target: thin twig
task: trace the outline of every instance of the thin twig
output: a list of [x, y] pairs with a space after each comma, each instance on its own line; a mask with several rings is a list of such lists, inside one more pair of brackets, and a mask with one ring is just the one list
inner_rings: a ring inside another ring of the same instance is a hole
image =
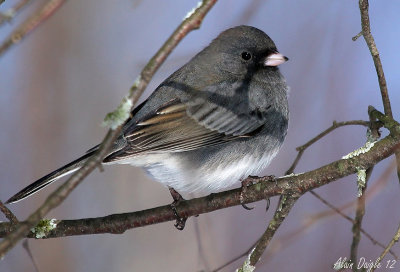
[[3, 13], [0, 14], [0, 26], [1, 26], [6, 22], [8, 22], [12, 20], [23, 8], [29, 4], [32, 0], [21, 0], [11, 8]]
[[[361, 191], [361, 195], [357, 199], [356, 209], [356, 213], [352, 229], [353, 237], [350, 252], [350, 260], [354, 261], [358, 260], [357, 255], [358, 251], [359, 243], [361, 239], [361, 226], [363, 218], [365, 213], [366, 193], [367, 185], [373, 171], [373, 167], [366, 169], [366, 175], [364, 181], [362, 181], [363, 178], [358, 177], [357, 185], [363, 187], [359, 189]], [[375, 119], [369, 111], [370, 125], [367, 132], [367, 142], [373, 142], [377, 141], [380, 137], [380, 133], [379, 128], [376, 124]], [[357, 272], [358, 268], [355, 266], [352, 267], [353, 271]], [[365, 184], [360, 184], [361, 181]]]
[[[263, 263], [265, 263], [269, 260], [274, 258], [274, 255], [278, 250], [281, 251], [289, 245], [293, 244], [295, 239], [303, 236], [304, 233], [310, 232], [310, 228], [318, 223], [320, 223], [322, 219], [327, 218], [332, 215], [340, 214], [350, 222], [354, 225], [354, 220], [350, 217], [346, 215], [342, 212], [342, 208], [338, 209], [317, 194], [313, 191], [309, 191], [318, 198], [325, 204], [332, 209], [337, 209], [334, 213], [330, 212], [329, 214], [326, 212], [319, 213], [305, 218], [306, 219], [303, 224], [296, 229], [277, 239], [273, 241], [269, 247], [270, 249], [265, 259], [263, 259]], [[377, 180], [378, 181], [373, 183], [376, 188], [379, 185], [382, 189], [390, 179], [390, 175], [396, 164], [392, 163], [385, 170], [382, 174]], [[372, 236], [362, 229], [362, 233], [371, 240], [372, 243], [378, 245], [384, 249], [385, 245], [382, 244], [372, 238]], [[366, 194], [368, 200], [371, 196], [370, 192], [376, 189], [371, 186], [371, 188]], [[396, 260], [398, 259], [397, 255], [391, 250], [390, 252]], [[342, 205], [346, 207], [351, 205]]]
[[[366, 121], [358, 120], [350, 121], [338, 123], [334, 120], [333, 125], [315, 137], [310, 140], [305, 144], [296, 148], [298, 154], [295, 159], [290, 168], [286, 172], [286, 174], [291, 174], [294, 170], [298, 163], [304, 152], [307, 148], [332, 131], [337, 128], [342, 126], [351, 125], [357, 125], [370, 126], [374, 128], [373, 130], [377, 137], [379, 133], [378, 131], [381, 126], [380, 122], [374, 122], [374, 120]], [[354, 220], [349, 217], [341, 212], [341, 211], [314, 192], [310, 191], [316, 197], [332, 209], [345, 218], [351, 221], [355, 226], [354, 230], [355, 232], [355, 236], [352, 245], [352, 250], [351, 250], [353, 258], [351, 259], [355, 260], [354, 256], [356, 255], [356, 249], [360, 238], [359, 233], [360, 231], [366, 235], [372, 242], [381, 246], [383, 245], [377, 241], [370, 235], [361, 228], [361, 222], [362, 218], [363, 210], [361, 209], [362, 203], [358, 203], [360, 204], [357, 209], [358, 213], [356, 217], [358, 220]], [[363, 196], [361, 201], [366, 201]], [[368, 178], [370, 175], [371, 169], [369, 171]]]
[[[337, 209], [334, 213], [330, 211], [329, 212], [323, 212], [313, 215], [306, 217], [304, 223], [296, 229], [288, 233], [280, 238], [275, 240], [271, 243], [269, 253], [268, 251], [268, 256], [264, 259], [264, 263], [269, 260], [274, 258], [274, 254], [279, 250], [282, 251], [286, 247], [293, 244], [295, 239], [303, 236], [304, 233], [310, 232], [310, 228], [318, 223], [320, 223], [322, 219], [327, 218], [332, 215], [340, 214], [350, 222], [354, 225], [354, 220], [350, 217], [346, 215], [342, 212], [343, 208], [338, 209], [321, 197], [313, 191], [310, 192], [321, 200], [325, 204], [332, 209]], [[379, 183], [379, 187], [385, 187], [385, 185], [390, 179], [390, 175], [396, 164], [392, 163], [385, 170], [382, 174], [377, 180], [374, 184], [375, 188]], [[373, 239], [368, 233], [363, 230], [362, 229], [362, 233], [370, 237], [371, 242], [378, 245], [384, 249], [386, 246]], [[370, 199], [370, 195], [367, 194], [376, 189], [371, 186], [368, 192], [366, 192], [367, 196], [367, 199]], [[398, 259], [397, 255], [391, 250], [390, 252], [396, 260]], [[342, 206], [344, 207], [350, 206], [346, 204]]]
[[[310, 146], [328, 134], [337, 128], [342, 126], [353, 125], [358, 125], [369, 126], [370, 122], [359, 120], [353, 120], [355, 121], [338, 122], [334, 121], [331, 127], [320, 133], [320, 134], [313, 138], [303, 145], [296, 148], [298, 152], [298, 153], [294, 161], [290, 167], [286, 172], [286, 174], [291, 174], [294, 170], [302, 156], [305, 150]], [[348, 216], [346, 216], [338, 209], [332, 205], [330, 204], [324, 199], [316, 193], [312, 191], [309, 192], [312, 194], [316, 197], [321, 201], [330, 207], [341, 215], [346, 218]], [[359, 233], [358, 231], [358, 236], [354, 237], [360, 239]], [[352, 246], [352, 251], [350, 252], [354, 253], [354, 250]], [[354, 248], [358, 248], [355, 245]], [[354, 222], [352, 219], [350, 220]]]
[[[373, 123], [366, 121], [358, 120], [351, 121], [339, 122], [334, 121], [331, 127], [320, 133], [320, 134], [313, 138], [303, 145], [296, 148], [298, 153], [294, 161], [291, 166], [286, 172], [286, 174], [291, 174], [294, 170], [303, 154], [306, 149], [313, 144], [334, 130], [339, 127], [350, 125], [356, 125], [369, 126]], [[330, 204], [328, 205], [328, 202], [316, 193], [311, 191], [312, 194], [324, 203], [330, 207], [341, 215], [345, 218], [347, 218], [347, 216], [340, 212], [340, 210]], [[379, 128], [380, 126], [375, 123], [373, 127]], [[357, 247], [355, 243], [352, 251], [354, 254], [354, 249]], [[354, 238], [360, 238], [359, 233]], [[360, 212], [358, 219], [362, 217]], [[351, 222], [356, 222], [351, 219], [350, 218]], [[359, 230], [358, 228], [355, 229]], [[352, 241], [355, 242], [357, 241]]]
[[266, 230], [262, 236], [257, 243], [255, 247], [251, 252], [247, 259], [244, 263], [242, 267], [237, 271], [241, 272], [248, 271], [252, 271], [251, 268], [254, 268], [256, 264], [259, 260], [262, 255], [269, 244], [272, 238], [284, 220], [287, 216], [299, 197], [299, 196], [282, 195], [278, 204], [278, 207]]
[[352, 38], [353, 41], [356, 41], [361, 35], [362, 37], [362, 32], [361, 30], [358, 34], [353, 37]]
[[293, 173], [295, 169], [305, 150], [310, 146], [331, 132], [337, 128], [350, 125], [359, 125], [368, 127], [369, 126], [369, 122], [368, 121], [358, 120], [354, 120], [352, 121], [336, 122], [335, 120], [332, 125], [332, 126], [322, 132], [313, 138], [303, 145], [296, 148], [298, 152], [298, 153], [294, 161], [290, 167], [286, 172], [285, 174], [287, 175]]
[[[368, 0], [359, 0], [359, 7], [361, 15], [362, 34], [366, 42], [372, 56], [377, 74], [383, 104], [384, 108], [384, 113], [389, 117], [393, 118], [390, 102], [387, 86], [382, 64], [380, 59], [379, 52], [376, 45], [372, 34], [371, 34], [369, 14], [369, 5]], [[395, 152], [397, 167], [397, 175], [400, 183], [400, 149]]]
[[[62, 185], [48, 197], [44, 203], [32, 214], [28, 218], [23, 224], [18, 224], [12, 232], [0, 242], [0, 258], [14, 246], [17, 242], [28, 234], [31, 228], [35, 226], [48, 212], [59, 205], [85, 177], [99, 165], [107, 154], [109, 149], [121, 130], [122, 124], [115, 129], [110, 129], [101, 144], [98, 152], [92, 156], [89, 160]], [[199, 28], [202, 21], [207, 13], [216, 2], [216, 0], [204, 0], [199, 7], [195, 9], [191, 15], [183, 21], [141, 72], [141, 77], [135, 83], [130, 90], [129, 99], [135, 104], [147, 86], [147, 84], [166, 58], [177, 45], [191, 30]]]
[[50, 0], [38, 9], [32, 16], [27, 19], [15, 30], [11, 34], [0, 46], [0, 57], [9, 49], [14, 45], [18, 43], [41, 24], [43, 22], [53, 14], [54, 14], [57, 9], [66, 1], [64, 0]]
[[370, 106], [372, 105], [368, 106], [368, 112], [369, 116], [378, 120], [381, 122], [382, 122], [384, 127], [389, 130], [389, 132], [395, 135], [399, 134], [400, 132], [400, 127], [398, 122], [392, 118], [384, 114], [377, 110], [372, 106]]
[[6, 217], [11, 223], [16, 224], [19, 222], [16, 216], [4, 205], [2, 201], [0, 201], [0, 210]]
[[375, 68], [377, 73], [384, 109], [385, 116], [393, 117], [388, 93], [386, 80], [385, 78], [383, 69], [378, 50], [375, 43], [374, 39], [371, 33], [370, 25], [369, 12], [368, 13], [369, 5], [368, 0], [359, 0], [359, 7], [361, 15], [361, 20], [362, 34], [367, 44], [374, 62]]
[[[351, 246], [350, 251], [350, 260], [354, 260], [353, 261], [357, 260], [357, 256], [359, 243], [361, 239], [361, 232], [362, 226], [361, 228], [363, 218], [365, 213], [366, 192], [367, 184], [372, 172], [373, 168], [374, 167], [372, 167], [367, 170], [367, 172], [364, 186], [361, 190], [361, 195], [357, 198], [356, 205], [356, 213], [355, 218], [353, 221], [353, 228], [352, 226], [353, 237]], [[358, 267], [354, 266], [352, 271], [356, 272], [358, 271]]]
[[[331, 209], [335, 211], [336, 214], [338, 214], [353, 224], [355, 223], [355, 220], [351, 218], [351, 217], [343, 213], [341, 209], [338, 208], [332, 204], [315, 192], [314, 191], [310, 191], [310, 193], [320, 200], [323, 203]], [[361, 227], [360, 229], [361, 233], [365, 235], [374, 245], [377, 245], [382, 248], [386, 247], [380, 242], [373, 238], [371, 234], [370, 234], [365, 230]], [[393, 257], [397, 259], [398, 258], [396, 254], [392, 251], [390, 251], [390, 252]], [[319, 217], [320, 219], [320, 216], [314, 215], [310, 217], [314, 218]]]
[[[375, 263], [380, 263], [393, 246], [395, 243], [399, 241], [400, 237], [400, 223], [398, 227], [398, 228], [395, 234], [392, 239], [384, 250], [378, 258]], [[371, 269], [372, 272], [375, 271], [376, 268], [375, 267]]]

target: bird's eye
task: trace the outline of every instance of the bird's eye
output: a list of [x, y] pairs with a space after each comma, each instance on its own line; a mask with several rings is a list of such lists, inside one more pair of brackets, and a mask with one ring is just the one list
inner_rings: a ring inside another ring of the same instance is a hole
[[252, 55], [248, 52], [245, 51], [241, 53], [241, 56], [243, 60], [247, 61], [251, 59], [252, 57]]

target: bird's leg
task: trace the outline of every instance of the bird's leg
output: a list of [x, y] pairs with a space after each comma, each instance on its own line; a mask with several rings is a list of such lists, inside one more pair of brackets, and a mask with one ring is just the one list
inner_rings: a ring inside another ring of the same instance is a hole
[[[241, 185], [240, 202], [241, 204], [243, 208], [244, 208], [247, 210], [251, 210], [255, 207], [249, 207], [245, 204], [243, 203], [244, 201], [244, 195], [246, 194], [247, 188], [248, 186], [256, 184], [260, 182], [260, 177], [256, 176], [250, 176], [245, 179], [241, 181], [242, 187]], [[264, 177], [267, 179], [264, 181], [275, 181], [276, 183], [276, 179], [275, 176], [272, 175]]]
[[247, 210], [251, 210], [255, 208], [254, 207], [250, 207], [243, 203], [244, 201], [244, 195], [245, 195], [247, 191], [247, 187], [253, 184], [255, 184], [254, 181], [255, 176], [250, 176], [245, 179], [241, 181], [241, 187], [240, 198], [240, 202], [243, 208]]
[[181, 201], [185, 199], [176, 191], [176, 190], [171, 187], [168, 187], [171, 195], [174, 201], [170, 205], [173, 212], [176, 218], [176, 222], [174, 226], [179, 230], [183, 230], [184, 229], [187, 218], [188, 217], [180, 217], [177, 212], [176, 207], [179, 203]]

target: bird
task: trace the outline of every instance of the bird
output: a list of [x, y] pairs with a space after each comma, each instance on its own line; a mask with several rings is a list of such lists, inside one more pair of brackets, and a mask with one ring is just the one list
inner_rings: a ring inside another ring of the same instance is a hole
[[[248, 176], [259, 174], [277, 154], [287, 134], [289, 117], [288, 98], [288, 87], [285, 79], [277, 67], [289, 59], [280, 53], [272, 39], [260, 29], [251, 26], [241, 25], [223, 31], [206, 47], [161, 83], [145, 101], [131, 111], [130, 117], [124, 124], [121, 132], [101, 164], [126, 164], [143, 168], [151, 177], [180, 194], [195, 193], [210, 194], [232, 187]], [[37, 180], [14, 195], [5, 203], [13, 203], [28, 197], [56, 180], [77, 170], [100, 148], [98, 144], [79, 158]]]

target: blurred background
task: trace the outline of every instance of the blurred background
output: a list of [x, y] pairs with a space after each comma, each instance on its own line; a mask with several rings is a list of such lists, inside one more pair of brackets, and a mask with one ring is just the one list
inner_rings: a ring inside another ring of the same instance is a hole
[[[53, 16], [30, 35], [0, 58], [0, 153], [0, 199], [4, 201], [31, 182], [70, 161], [101, 141], [107, 130], [100, 125], [105, 115], [116, 107], [146, 63], [192, 8], [197, 5], [198, 0], [134, 1], [72, 0], [66, 2]], [[218, 2], [206, 17], [200, 29], [191, 33], [183, 40], [154, 77], [141, 100], [145, 99], [167, 76], [186, 62], [226, 28], [244, 24], [260, 28], [272, 37], [281, 53], [291, 60], [280, 67], [291, 88], [289, 99], [291, 115], [288, 135], [281, 151], [264, 173], [280, 176], [289, 168], [296, 154], [295, 148], [330, 126], [334, 120], [340, 121], [360, 119], [367, 120], [367, 105], [383, 110], [375, 69], [368, 49], [362, 37], [354, 43], [351, 38], [361, 30], [358, 0], [310, 0], [298, 1], [280, 0], [252, 1], [231, 0]], [[131, 230], [121, 235], [108, 234], [28, 241], [40, 271], [211, 271], [245, 251], [261, 236], [278, 203], [276, 198], [271, 200], [271, 209], [265, 213], [266, 201], [255, 203], [255, 210], [248, 211], [239, 206], [190, 218], [184, 231], [175, 230], [172, 222]], [[310, 194], [306, 194], [298, 202], [279, 230], [258, 265], [258, 271], [328, 271], [339, 258], [349, 256], [352, 237], [351, 224], [336, 214], [311, 221], [312, 216], [330, 209]], [[127, 166], [106, 166], [104, 172], [94, 171], [68, 198], [63, 204], [48, 214], [47, 218], [68, 219], [104, 216], [109, 214], [136, 211], [171, 203], [171, 198], [167, 189], [148, 178], [142, 170]], [[400, 18], [400, 2], [395, 0], [378, 1], [370, 0], [370, 14], [372, 29], [384, 67], [395, 119], [400, 120], [400, 78], [399, 74]], [[394, 172], [378, 188], [379, 177], [393, 161], [392, 156], [376, 166], [370, 181], [374, 194], [367, 202], [363, 227], [385, 245], [390, 241], [399, 223], [399, 183]], [[365, 127], [345, 127], [338, 129], [308, 149], [295, 172], [308, 171], [338, 159], [365, 143]], [[354, 200], [357, 194], [356, 177], [350, 176], [315, 191], [339, 207]], [[33, 271], [33, 265], [20, 242], [0, 263], [0, 271]], [[9, 206], [21, 221], [41, 204], [58, 183], [23, 201]], [[44, 1], [35, 1], [13, 21], [0, 29], [1, 41]], [[362, 236], [358, 256], [374, 260], [383, 250]], [[221, 271], [232, 271], [242, 264], [242, 259]], [[0, 8], [3, 12], [17, 1], [6, 1]], [[350, 208], [344, 212], [354, 217], [354, 209]], [[395, 244], [394, 251], [400, 255], [399, 246]], [[7, 220], [0, 213], [0, 220]], [[393, 260], [389, 254], [385, 260]]]

